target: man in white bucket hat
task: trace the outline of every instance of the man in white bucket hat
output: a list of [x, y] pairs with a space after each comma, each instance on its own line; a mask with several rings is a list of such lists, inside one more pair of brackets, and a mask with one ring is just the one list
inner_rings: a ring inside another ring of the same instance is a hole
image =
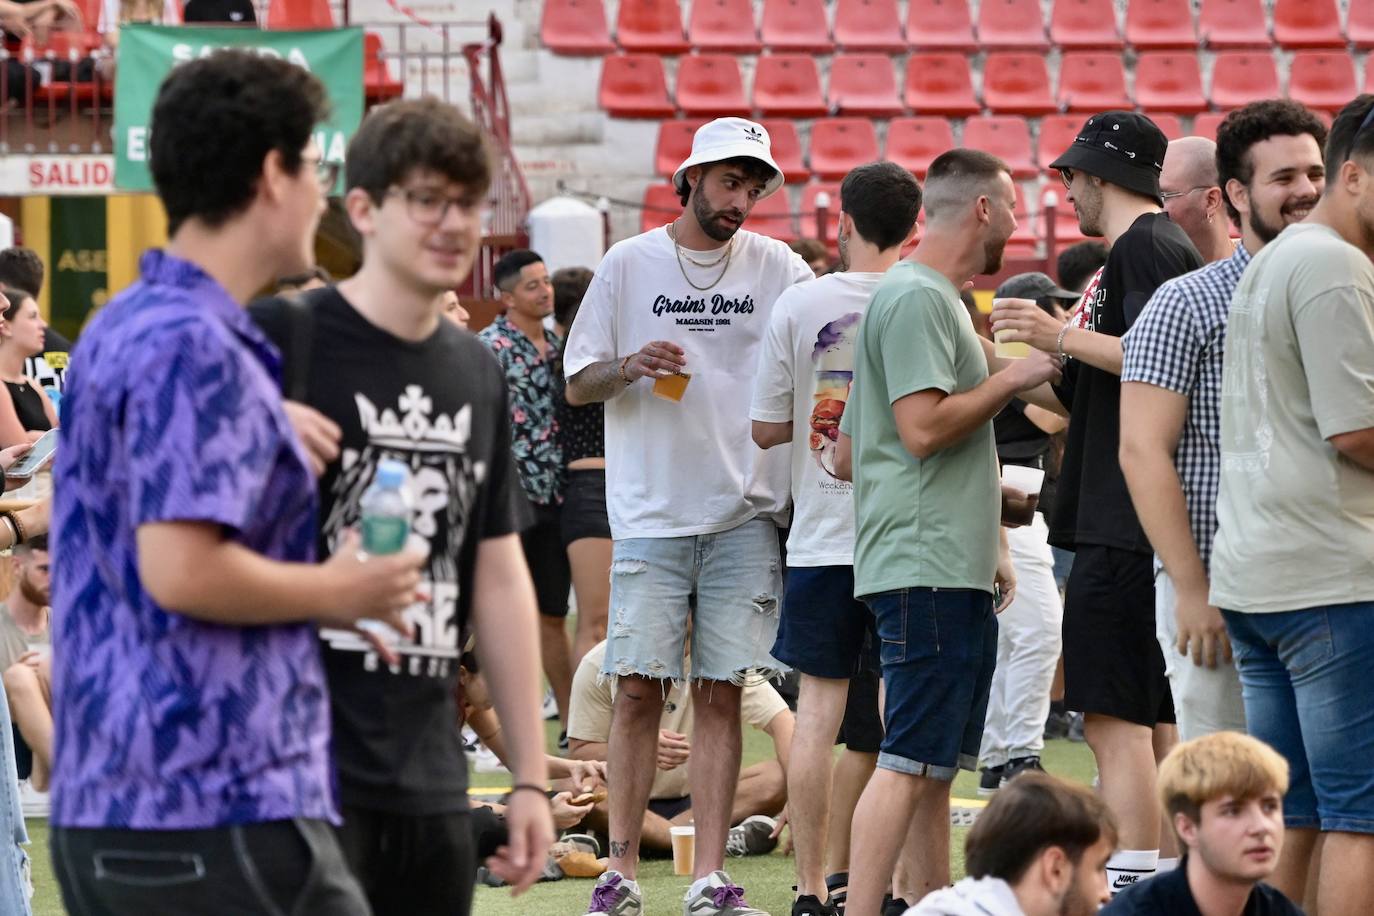
[[[694, 739], [688, 762], [695, 825], [695, 879], [683, 902], [684, 916], [760, 916], [722, 869], [740, 758], [740, 696], [743, 683], [770, 675], [782, 667], [770, 654], [778, 625], [781, 588], [778, 527], [788, 505], [788, 455], [762, 452], [752, 441], [748, 402], [760, 344], [778, 294], [814, 274], [784, 243], [740, 228], [757, 202], [780, 188], [785, 178], [771, 156], [768, 133], [761, 125], [741, 118], [721, 118], [698, 129], [690, 155], [673, 177], [685, 209], [673, 222], [614, 245], [598, 268], [569, 334], [564, 359], [569, 402], [605, 402], [608, 515], [614, 540], [608, 642], [602, 674], [618, 680], [608, 757], [611, 788], [609, 868], [593, 892], [589, 914], [640, 916], [644, 906], [636, 879], [641, 825], [653, 779], [666, 682], [690, 680], [695, 712]], [[683, 669], [684, 649], [691, 638], [691, 671]]]

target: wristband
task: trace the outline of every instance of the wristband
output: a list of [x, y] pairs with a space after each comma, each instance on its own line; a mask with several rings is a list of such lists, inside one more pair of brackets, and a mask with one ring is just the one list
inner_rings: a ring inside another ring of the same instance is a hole
[[9, 522], [15, 533], [16, 539], [14, 543], [17, 545], [25, 543], [27, 539], [27, 534], [23, 524], [14, 510], [8, 510], [2, 513], [4, 518]]
[[525, 783], [515, 783], [507, 793], [508, 797], [518, 791], [522, 790], [535, 792], [542, 796], [547, 800], [547, 792], [545, 788], [537, 784]]
[[628, 386], [634, 381], [627, 375], [625, 367], [634, 354], [631, 354], [623, 359], [619, 366], [619, 374], [623, 382]]
[[1061, 329], [1058, 335], [1056, 345], [1058, 356], [1062, 363], [1066, 363], [1069, 357], [1064, 350], [1064, 341], [1068, 331], [1073, 327], [1073, 321], [1068, 321]]

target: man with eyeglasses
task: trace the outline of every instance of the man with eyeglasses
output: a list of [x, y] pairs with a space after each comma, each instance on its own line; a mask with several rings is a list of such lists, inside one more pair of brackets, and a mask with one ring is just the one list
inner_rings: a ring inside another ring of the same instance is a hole
[[322, 633], [334, 724], [334, 749], [345, 817], [339, 840], [376, 913], [468, 914], [477, 862], [468, 814], [467, 775], [456, 694], [460, 651], [471, 631], [506, 734], [514, 785], [506, 811], [510, 843], [486, 864], [519, 892], [537, 878], [552, 836], [539, 709], [535, 596], [518, 537], [529, 511], [511, 451], [511, 420], [504, 374], [486, 346], [442, 316], [446, 294], [465, 279], [480, 248], [481, 213], [490, 179], [489, 152], [477, 128], [453, 107], [433, 99], [397, 101], [372, 110], [348, 146], [345, 208], [363, 243], [363, 264], [354, 276], [333, 287], [302, 294], [299, 307], [278, 299], [256, 305], [254, 315], [283, 350], [285, 378], [305, 378], [298, 423], [324, 469], [320, 480], [322, 553], [347, 549], [346, 532], [361, 520], [360, 500], [384, 460], [401, 460], [410, 471], [411, 538], [422, 542], [428, 556], [416, 601], [404, 611], [414, 633], [392, 640], [399, 661], [389, 664], [367, 643], [335, 630]]
[[1107, 865], [1113, 893], [1174, 863], [1172, 836], [1164, 833], [1160, 814], [1153, 802], [1155, 765], [1174, 742], [1174, 711], [1155, 628], [1152, 550], [1136, 515], [1118, 461], [1121, 339], [1162, 282], [1203, 265], [1189, 237], [1163, 212], [1159, 181], [1168, 140], [1154, 123], [1139, 113], [1113, 111], [1090, 117], [1069, 149], [1051, 165], [1059, 170], [1085, 235], [1104, 237], [1111, 250], [1095, 291], [1069, 323], [1059, 322], [1028, 300], [1004, 300], [992, 313], [992, 329], [1061, 357], [1066, 362], [1059, 397], [1070, 410], [1067, 443], [1050, 523], [1050, 543], [1076, 552], [1066, 590], [1063, 629], [1066, 706], [1085, 714], [1084, 733], [1097, 761], [1103, 796], [1120, 825], [1120, 846]]
[[1370, 670], [1374, 654], [1374, 265], [1374, 95], [1365, 94], [1348, 104], [1336, 117], [1325, 148], [1325, 188], [1305, 221], [1287, 227], [1250, 262], [1235, 291], [1229, 314], [1221, 388], [1221, 473], [1209, 603], [1221, 609], [1237, 659], [1249, 732], [1284, 754], [1293, 775], [1283, 809], [1287, 831], [1274, 884], [1294, 899], [1302, 898], [1310, 867], [1315, 869], [1316, 911], [1326, 916], [1374, 913], [1374, 730], [1368, 710]]
[[1204, 137], [1185, 137], [1169, 142], [1159, 183], [1165, 213], [1184, 230], [1207, 264], [1230, 257], [1236, 249], [1231, 239], [1223, 192], [1218, 179], [1216, 157], [1216, 143]]

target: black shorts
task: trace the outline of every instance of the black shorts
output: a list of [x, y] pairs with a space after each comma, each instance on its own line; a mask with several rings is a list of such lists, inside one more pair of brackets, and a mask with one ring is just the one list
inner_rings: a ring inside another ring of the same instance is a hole
[[1081, 545], [1076, 552], [1066, 591], [1063, 624], [1063, 647], [1066, 705], [1070, 710], [1108, 716], [1148, 727], [1176, 721], [1161, 649], [1156, 638], [1154, 576], [1150, 555], [1099, 545]]
[[679, 798], [650, 799], [648, 803], [648, 810], [666, 820], [670, 821], [692, 808], [692, 801], [690, 795]]
[[567, 617], [571, 578], [570, 564], [561, 537], [560, 507], [531, 505], [535, 522], [520, 535], [524, 553], [534, 583], [540, 616], [556, 618]]
[[564, 494], [564, 501], [561, 507], [561, 536], [564, 547], [578, 540], [586, 538], [610, 539], [611, 535], [606, 502], [606, 478], [604, 469], [581, 469], [567, 471]]
[[851, 677], [844, 716], [836, 744], [843, 744], [850, 750], [860, 753], [878, 754], [885, 734], [879, 709], [879, 694], [880, 674], [873, 666], [863, 666]]
[[333, 829], [323, 821], [299, 819], [218, 828], [189, 830], [141, 830], [52, 828], [50, 839], [53, 867], [67, 912], [77, 916], [144, 916], [174, 912], [211, 916], [250, 913], [308, 913], [323, 916], [367, 916], [371, 911], [357, 880], [346, 865]]
[[403, 815], [344, 806], [344, 824], [337, 833], [348, 864], [361, 883], [373, 913], [448, 916], [466, 916], [470, 913], [477, 863], [474, 830], [468, 811], [426, 815]]

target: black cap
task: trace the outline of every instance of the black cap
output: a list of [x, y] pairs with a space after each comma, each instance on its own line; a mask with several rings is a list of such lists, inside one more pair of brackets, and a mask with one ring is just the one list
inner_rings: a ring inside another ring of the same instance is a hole
[[1051, 170], [1069, 169], [1083, 172], [1153, 199], [1162, 206], [1159, 180], [1168, 143], [1167, 136], [1147, 117], [1136, 112], [1110, 111], [1090, 117], [1082, 127], [1070, 148], [1050, 165]]
[[1014, 298], [1038, 300], [1044, 298], [1078, 301], [1082, 295], [1060, 287], [1047, 275], [1041, 272], [1027, 272], [1010, 277], [998, 286], [994, 294], [995, 298]]

